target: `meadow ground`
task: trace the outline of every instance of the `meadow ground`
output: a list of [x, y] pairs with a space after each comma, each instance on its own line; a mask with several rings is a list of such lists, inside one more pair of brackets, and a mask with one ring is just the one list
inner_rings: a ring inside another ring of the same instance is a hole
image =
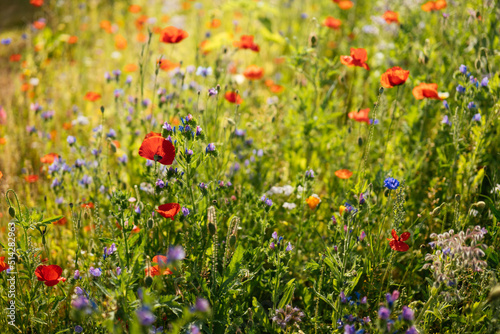
[[17, 0], [0, 2], [0, 281], [0, 333], [500, 333], [500, 134], [499, 69], [500, 5], [496, 0], [447, 1], [391, 0], [198, 0], [87, 0]]

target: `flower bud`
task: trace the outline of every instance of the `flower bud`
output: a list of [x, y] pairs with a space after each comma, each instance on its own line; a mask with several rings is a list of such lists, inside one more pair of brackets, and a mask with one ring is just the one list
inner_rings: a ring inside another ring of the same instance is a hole
[[151, 276], [147, 276], [144, 281], [146, 286], [146, 287], [150, 287], [151, 286], [153, 282], [153, 278]]
[[14, 208], [15, 207], [10, 206], [8, 210], [9, 214], [12, 218], [15, 218], [16, 212]]

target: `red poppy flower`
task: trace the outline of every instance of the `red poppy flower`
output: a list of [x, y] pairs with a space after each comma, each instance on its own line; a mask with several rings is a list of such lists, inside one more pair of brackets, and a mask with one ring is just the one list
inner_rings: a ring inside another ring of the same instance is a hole
[[115, 35], [115, 47], [120, 50], [123, 50], [127, 48], [127, 41], [124, 36], [123, 36], [119, 34]]
[[82, 208], [86, 208], [93, 209], [95, 207], [93, 203], [91, 202], [87, 202], [89, 203], [82, 203], [81, 206]]
[[17, 62], [21, 60], [21, 54], [12, 54], [9, 59], [10, 62]]
[[393, 23], [399, 23], [399, 14], [396, 12], [390, 11], [386, 11], [383, 15], [382, 17], [388, 24]]
[[168, 140], [158, 135], [158, 133], [151, 132], [146, 136], [141, 145], [139, 149], [139, 154], [140, 156], [149, 160], [156, 161], [163, 165], [170, 165], [173, 163], [175, 156], [175, 148], [173, 144]]
[[180, 66], [180, 63], [175, 63], [167, 59], [161, 59], [157, 61], [161, 69], [165, 71], [169, 71], [174, 69]]
[[336, 176], [342, 179], [349, 179], [353, 174], [353, 172], [352, 172], [347, 169], [340, 169], [342, 170], [337, 170], [335, 173]]
[[25, 179], [28, 183], [32, 183], [36, 182], [39, 178], [39, 176], [37, 175], [28, 175], [24, 177]]
[[30, 0], [30, 4], [37, 7], [41, 7], [43, 5], [44, 1], [45, 0]]
[[243, 35], [240, 37], [240, 41], [234, 41], [233, 44], [236, 47], [243, 49], [249, 49], [255, 52], [259, 52], [260, 49], [258, 45], [254, 43], [254, 36], [252, 35]]
[[138, 67], [136, 64], [132, 63], [125, 65], [124, 70], [124, 72], [129, 73], [137, 71]]
[[251, 65], [247, 67], [243, 73], [243, 74], [247, 79], [252, 80], [258, 80], [262, 78], [264, 74], [264, 69], [258, 66], [254, 65]]
[[166, 203], [168, 204], [163, 204], [159, 206], [156, 210], [160, 215], [166, 218], [170, 218], [173, 220], [176, 215], [180, 210], [180, 205], [177, 203]]
[[133, 5], [133, 4], [129, 6], [128, 11], [132, 13], [136, 13], [140, 12], [142, 8], [138, 5]]
[[364, 122], [368, 124], [369, 124], [369, 120], [370, 122], [368, 115], [370, 110], [368, 107], [367, 109], [363, 109], [358, 111], [359, 112], [352, 112], [348, 113], [348, 117], [358, 122]]
[[38, 281], [43, 281], [46, 286], [52, 286], [57, 285], [61, 281], [67, 280], [61, 276], [62, 272], [62, 268], [57, 265], [40, 265], [35, 269], [35, 274], [37, 277]]
[[244, 101], [243, 100], [239, 94], [235, 92], [226, 92], [224, 97], [225, 97], [226, 100], [231, 103], [240, 104]]
[[148, 16], [144, 15], [140, 15], [135, 21], [135, 23], [136, 29], [140, 31], [143, 30], [144, 26], [146, 23], [148, 19]]
[[403, 84], [405, 83], [409, 76], [409, 71], [407, 70], [403, 70], [402, 68], [398, 67], [394, 67], [389, 69], [381, 76], [381, 85], [386, 88], [393, 88], [394, 86], [398, 86]]
[[76, 44], [78, 40], [78, 37], [76, 36], [70, 36], [67, 41], [68, 44]]
[[221, 20], [216, 18], [212, 19], [207, 25], [207, 27], [213, 29], [218, 28], [221, 24]]
[[85, 100], [93, 102], [100, 99], [101, 98], [101, 94], [94, 92], [87, 92], [84, 97]]
[[169, 26], [161, 30], [161, 34], [160, 41], [166, 43], [171, 44], [175, 44], [180, 42], [189, 36], [187, 32], [185, 31], [172, 26]]
[[338, 7], [344, 10], [347, 10], [353, 7], [353, 2], [349, 0], [333, 0], [334, 3], [337, 3]]
[[68, 218], [64, 217], [62, 218], [57, 221], [53, 222], [54, 225], [66, 225], [67, 223], [67, 219]]
[[38, 30], [42, 30], [46, 25], [45, 21], [43, 20], [38, 20], [33, 23], [33, 27]]
[[323, 21], [323, 25], [327, 27], [332, 29], [339, 30], [342, 23], [341, 20], [333, 18], [334, 17], [329, 16]]
[[365, 68], [366, 70], [370, 70], [369, 66], [366, 64], [367, 56], [367, 52], [365, 49], [361, 48], [356, 49], [351, 47], [350, 52], [350, 56], [340, 56], [340, 59], [341, 63], [349, 67], [351, 67], [356, 66]]
[[8, 264], [4, 262], [5, 258], [6, 257], [0, 257], [0, 272], [6, 271], [5, 270], [10, 268]]
[[447, 7], [447, 3], [446, 0], [438, 0], [436, 1], [431, 1], [427, 2], [421, 6], [422, 10], [427, 12], [439, 10], [443, 9]]
[[437, 84], [433, 83], [421, 83], [413, 89], [412, 92], [415, 98], [419, 100], [426, 98], [433, 99], [441, 99], [438, 94], [437, 88]]
[[58, 154], [54, 153], [48, 153], [50, 154], [46, 154], [44, 157], [40, 158], [40, 161], [43, 163], [47, 164], [51, 164], [56, 160], [54, 159], [58, 158]]
[[406, 251], [409, 249], [409, 245], [404, 242], [404, 241], [408, 240], [410, 236], [410, 232], [405, 232], [399, 237], [394, 229], [393, 228], [391, 232], [393, 239], [387, 239], [390, 240], [390, 247], [394, 250], [402, 252]]
[[145, 275], [148, 276], [155, 277], [153, 276], [164, 275], [171, 275], [172, 273], [172, 272], [169, 268], [163, 269], [161, 268], [157, 265], [150, 267], [145, 269]]

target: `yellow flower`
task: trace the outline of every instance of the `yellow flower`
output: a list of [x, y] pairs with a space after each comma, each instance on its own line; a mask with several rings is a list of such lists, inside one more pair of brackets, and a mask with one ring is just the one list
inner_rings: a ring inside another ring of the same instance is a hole
[[339, 208], [340, 215], [343, 216], [344, 210], [347, 208], [345, 206], [341, 205]]
[[318, 206], [321, 201], [318, 195], [314, 194], [305, 200], [311, 210], [313, 210]]

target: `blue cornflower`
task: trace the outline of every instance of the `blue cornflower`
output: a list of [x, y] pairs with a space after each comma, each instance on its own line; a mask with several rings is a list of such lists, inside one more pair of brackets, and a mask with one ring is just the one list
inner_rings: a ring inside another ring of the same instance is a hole
[[399, 186], [400, 184], [398, 180], [394, 178], [390, 177], [384, 180], [384, 187], [385, 187], [391, 190], [396, 190]]

